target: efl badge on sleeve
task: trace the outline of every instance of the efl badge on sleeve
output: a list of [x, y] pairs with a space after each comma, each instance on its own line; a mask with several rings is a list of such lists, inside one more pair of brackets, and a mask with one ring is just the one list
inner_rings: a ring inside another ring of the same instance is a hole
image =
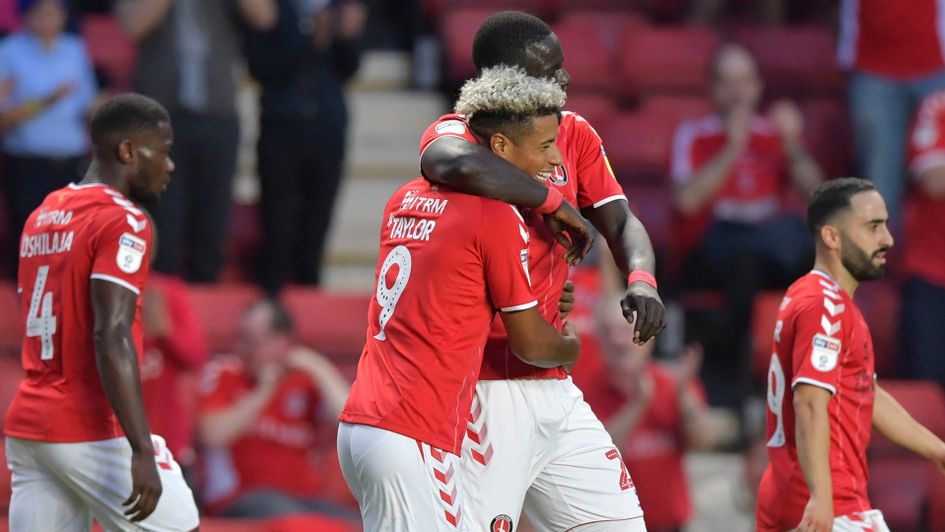
[[147, 247], [145, 240], [126, 232], [122, 234], [119, 240], [119, 246], [116, 258], [116, 262], [120, 270], [126, 273], [131, 274], [136, 272], [140, 269]]
[[837, 364], [842, 345], [841, 340], [818, 333], [814, 337], [812, 342], [811, 361], [812, 366], [819, 371], [826, 372], [833, 370]]

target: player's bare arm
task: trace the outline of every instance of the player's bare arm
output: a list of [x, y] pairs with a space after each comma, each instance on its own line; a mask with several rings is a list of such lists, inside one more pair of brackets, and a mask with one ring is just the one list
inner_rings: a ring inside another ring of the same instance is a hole
[[[423, 176], [430, 181], [445, 185], [464, 193], [498, 200], [522, 207], [537, 208], [543, 204], [548, 196], [549, 189], [512, 164], [499, 157], [484, 147], [457, 137], [443, 137], [429, 145], [421, 155], [420, 165]], [[583, 259], [592, 248], [594, 237], [590, 225], [572, 205], [564, 201], [557, 210], [546, 217], [546, 223], [554, 233], [557, 240], [567, 249], [566, 260], [573, 264]]]
[[797, 528], [798, 532], [830, 532], [833, 526], [833, 499], [831, 474], [829, 461], [830, 433], [829, 417], [827, 408], [832, 396], [828, 390], [811, 384], [799, 383], [795, 386], [793, 402], [796, 415], [796, 442], [799, 462], [811, 495], [802, 520]]
[[514, 312], [502, 312], [501, 316], [508, 333], [511, 350], [523, 361], [532, 365], [546, 368], [571, 365], [576, 362], [580, 348], [580, 341], [573, 324], [565, 323], [562, 335], [546, 322], [537, 307], [532, 308]]
[[891, 441], [908, 450], [932, 461], [945, 473], [945, 443], [933, 433], [917, 421], [903, 408], [900, 403], [878, 384], [875, 384], [875, 398], [873, 414], [873, 426], [878, 432]]
[[137, 354], [131, 331], [136, 311], [137, 294], [113, 282], [93, 279], [90, 286], [92, 307], [94, 316], [94, 340], [97, 366], [104, 391], [127, 438], [132, 450], [131, 474], [132, 478], [132, 492], [122, 505], [129, 507], [125, 514], [132, 521], [141, 521], [150, 515], [156, 507], [162, 491], [161, 481], [156, 467], [154, 450], [142, 398]]
[[[622, 275], [622, 279], [626, 281], [632, 271], [637, 270], [655, 274], [655, 254], [646, 229], [637, 217], [633, 215], [626, 201], [611, 201], [597, 208], [584, 209], [584, 213], [606, 240], [616, 265]], [[643, 281], [636, 281], [629, 286], [621, 302], [623, 314], [634, 327], [638, 342], [642, 344], [658, 335], [666, 326], [665, 308], [655, 287]]]

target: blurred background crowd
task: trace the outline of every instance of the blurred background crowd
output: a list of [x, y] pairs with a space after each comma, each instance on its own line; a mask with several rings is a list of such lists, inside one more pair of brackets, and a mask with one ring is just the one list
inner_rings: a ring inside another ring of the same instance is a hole
[[[615, 274], [603, 249], [573, 272], [578, 304], [571, 316], [585, 339], [573, 377], [621, 449], [639, 491], [650, 530], [736, 531], [753, 529], [754, 493], [766, 462], [764, 435], [765, 382], [775, 317], [784, 289], [812, 266], [813, 248], [803, 217], [807, 195], [823, 180], [854, 174], [874, 181], [887, 201], [897, 242], [886, 280], [864, 285], [856, 294], [874, 337], [879, 379], [920, 421], [945, 438], [945, 28], [945, 5], [933, 0], [177, 0], [0, 0], [0, 313], [0, 403], [6, 407], [18, 381], [21, 329], [15, 283], [18, 237], [25, 219], [47, 193], [81, 177], [88, 159], [87, 118], [106, 95], [132, 90], [154, 97], [170, 110], [175, 134], [173, 179], [161, 205], [150, 205], [160, 240], [143, 310], [147, 340], [141, 372], [152, 431], [165, 436], [207, 514], [228, 518], [223, 530], [258, 529], [260, 520], [303, 514], [342, 531], [358, 512], [336, 465], [335, 428], [363, 343], [381, 215], [388, 194], [418, 173], [417, 144], [424, 127], [450, 108], [459, 84], [474, 74], [470, 45], [479, 23], [496, 10], [512, 8], [534, 13], [550, 23], [562, 43], [571, 80], [567, 108], [585, 116], [601, 135], [614, 171], [656, 248], [661, 292], [671, 324], [655, 345], [636, 347], [617, 310]], [[878, 440], [870, 447], [872, 498], [893, 530], [945, 530], [945, 484], [926, 463]], [[9, 500], [9, 474], [0, 479], [0, 509]]]

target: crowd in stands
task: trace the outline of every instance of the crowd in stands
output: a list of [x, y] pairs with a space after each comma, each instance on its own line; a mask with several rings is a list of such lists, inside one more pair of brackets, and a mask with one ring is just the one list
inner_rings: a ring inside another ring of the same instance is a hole
[[[506, 6], [533, 12], [549, 20], [562, 42], [571, 82], [567, 107], [585, 116], [598, 130], [634, 213], [645, 223], [656, 249], [663, 300], [683, 310], [685, 327], [644, 348], [634, 346], [618, 315], [596, 310], [611, 295], [593, 267], [576, 273], [594, 280], [579, 283], [576, 317], [587, 339], [575, 376], [624, 455], [639, 490], [650, 530], [680, 530], [693, 516], [683, 464], [684, 454], [737, 441], [747, 464], [744, 482], [707, 486], [694, 499], [723, 492], [733, 518], [751, 513], [764, 447], [757, 430], [776, 310], [784, 289], [810, 267], [814, 249], [803, 218], [806, 197], [822, 180], [854, 174], [873, 180], [888, 202], [896, 238], [889, 278], [857, 295], [874, 334], [879, 377], [933, 381], [916, 387], [886, 388], [916, 394], [915, 402], [945, 414], [945, 58], [934, 1], [803, 1], [641, 0], [404, 1], [398, 13], [361, 0], [4, 0], [0, 10], [0, 133], [1, 137], [0, 268], [7, 281], [0, 289], [0, 309], [13, 309], [17, 237], [28, 214], [46, 194], [81, 176], [89, 147], [85, 121], [104, 93], [132, 89], [154, 97], [170, 110], [175, 132], [173, 181], [162, 204], [150, 206], [162, 241], [142, 307], [147, 340], [140, 371], [152, 431], [163, 435], [210, 514], [259, 518], [308, 511], [347, 518], [355, 508], [334, 457], [334, 429], [363, 340], [368, 295], [340, 299], [294, 285], [319, 286], [326, 238], [342, 174], [347, 123], [343, 85], [356, 73], [365, 44], [380, 42], [419, 51], [435, 35], [443, 53], [416, 57], [418, 63], [440, 55], [441, 88], [448, 94], [474, 73], [470, 51], [474, 31], [489, 14]], [[237, 263], [227, 253], [239, 137], [236, 94], [245, 75], [261, 87], [258, 168], [260, 186], [258, 263]], [[885, 512], [891, 528], [913, 529], [925, 504], [931, 520], [945, 503], [944, 489], [924, 480], [912, 490], [916, 511]], [[0, 326], [1, 376], [16, 371], [20, 329], [6, 323]], [[720, 437], [707, 422], [709, 406], [731, 408], [743, 421], [738, 437]], [[389, 22], [399, 14], [415, 14], [405, 38]], [[884, 479], [900, 473], [878, 467], [877, 494], [895, 491]], [[387, 22], [391, 40], [370, 34]], [[240, 458], [264, 454], [271, 462]]]

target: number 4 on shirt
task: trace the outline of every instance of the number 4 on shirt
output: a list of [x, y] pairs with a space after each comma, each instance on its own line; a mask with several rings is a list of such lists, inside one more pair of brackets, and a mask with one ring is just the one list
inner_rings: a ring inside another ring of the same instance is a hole
[[45, 265], [38, 268], [36, 278], [32, 292], [26, 330], [26, 336], [32, 338], [37, 337], [41, 338], [41, 360], [51, 360], [54, 356], [53, 336], [57, 330], [57, 320], [53, 313], [53, 292], [44, 293], [49, 271], [49, 265]]

